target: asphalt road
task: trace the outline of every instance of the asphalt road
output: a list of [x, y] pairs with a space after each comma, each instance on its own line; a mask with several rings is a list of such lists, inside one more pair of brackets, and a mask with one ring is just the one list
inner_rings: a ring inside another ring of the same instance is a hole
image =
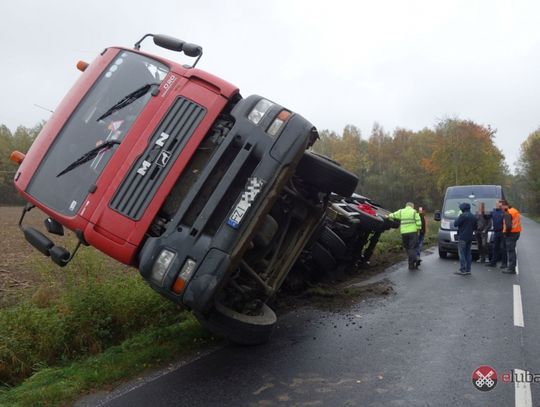
[[[108, 407], [127, 406], [280, 406], [523, 406], [540, 405], [540, 383], [505, 383], [500, 378], [516, 369], [540, 374], [540, 273], [540, 226], [524, 218], [524, 231], [518, 243], [519, 275], [508, 275], [480, 264], [473, 264], [472, 276], [459, 276], [452, 273], [458, 269], [457, 258], [442, 260], [435, 254], [426, 255], [420, 271], [408, 271], [403, 263], [385, 273], [394, 286], [395, 294], [381, 298], [361, 301], [349, 308], [334, 312], [303, 308], [283, 316], [272, 339], [267, 345], [256, 347], [226, 346], [138, 387], [120, 391], [94, 402]], [[489, 391], [480, 391], [473, 386], [471, 374], [481, 365], [490, 365], [498, 373], [498, 383]]]

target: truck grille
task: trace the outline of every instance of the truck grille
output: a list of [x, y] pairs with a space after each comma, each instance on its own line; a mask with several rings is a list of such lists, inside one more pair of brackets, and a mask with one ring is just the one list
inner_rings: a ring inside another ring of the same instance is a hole
[[204, 116], [206, 109], [184, 98], [178, 98], [169, 110], [151, 137], [147, 149], [134, 164], [111, 200], [110, 207], [125, 216], [137, 220], [142, 216], [157, 190], [167, 175], [171, 166], [178, 157]]

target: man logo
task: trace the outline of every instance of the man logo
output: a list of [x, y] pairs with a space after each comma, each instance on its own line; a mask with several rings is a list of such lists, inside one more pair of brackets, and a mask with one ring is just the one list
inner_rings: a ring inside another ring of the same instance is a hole
[[157, 161], [157, 165], [161, 167], [165, 167], [168, 162], [170, 158], [171, 154], [170, 152], [166, 151], [162, 151], [159, 156]]
[[165, 146], [164, 145], [164, 143], [170, 136], [170, 135], [164, 132], [162, 132], [157, 140], [156, 140], [155, 144], [161, 147]]
[[[159, 167], [164, 167], [170, 159], [171, 153], [166, 151], [161, 151], [156, 162]], [[163, 131], [157, 139], [154, 144], [160, 147], [164, 147], [166, 140], [171, 136]], [[144, 177], [151, 165], [151, 162], [144, 160], [141, 165], [137, 172], [139, 174]]]
[[151, 163], [145, 160], [142, 163], [141, 167], [137, 170], [137, 173], [143, 176], [146, 175], [148, 169], [151, 165]]

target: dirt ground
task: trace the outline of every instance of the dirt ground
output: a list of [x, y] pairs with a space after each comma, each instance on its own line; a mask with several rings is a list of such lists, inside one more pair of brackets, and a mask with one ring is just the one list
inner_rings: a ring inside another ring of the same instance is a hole
[[[0, 207], [0, 306], [10, 303], [29, 288], [37, 286], [41, 281], [39, 270], [41, 258], [46, 259], [25, 240], [23, 233], [19, 230], [18, 223], [22, 211], [22, 207]], [[24, 225], [32, 226], [41, 231], [45, 231], [43, 222], [46, 217], [44, 213], [35, 208], [24, 218]], [[65, 238], [55, 236], [55, 243], [63, 245], [69, 249], [71, 244]]]

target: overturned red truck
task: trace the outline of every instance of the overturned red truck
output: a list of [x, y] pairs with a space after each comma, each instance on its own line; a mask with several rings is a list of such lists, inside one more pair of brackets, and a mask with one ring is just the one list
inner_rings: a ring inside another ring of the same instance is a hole
[[[19, 223], [26, 238], [33, 246], [60, 266], [68, 264], [80, 245], [90, 245], [121, 262], [138, 268], [141, 275], [155, 291], [194, 312], [198, 319], [211, 330], [239, 343], [254, 344], [266, 341], [276, 321], [276, 316], [266, 303], [274, 296], [314, 231], [323, 220], [330, 192], [349, 197], [357, 185], [357, 178], [334, 163], [308, 151], [319, 136], [315, 127], [300, 115], [256, 94], [243, 99], [235, 86], [195, 67], [202, 54], [202, 47], [163, 35], [146, 34], [132, 48], [108, 47], [90, 64], [80, 62], [76, 65], [83, 73], [50, 118], [26, 155], [16, 152], [11, 157], [20, 164], [14, 179], [16, 188], [27, 202]], [[78, 244], [72, 252], [55, 244], [45, 233], [24, 224], [24, 215], [35, 206], [49, 215], [44, 224], [48, 234], [63, 234], [64, 226], [76, 233]], [[141, 43], [148, 36], [157, 45], [197, 59], [191, 67], [139, 51]]]

